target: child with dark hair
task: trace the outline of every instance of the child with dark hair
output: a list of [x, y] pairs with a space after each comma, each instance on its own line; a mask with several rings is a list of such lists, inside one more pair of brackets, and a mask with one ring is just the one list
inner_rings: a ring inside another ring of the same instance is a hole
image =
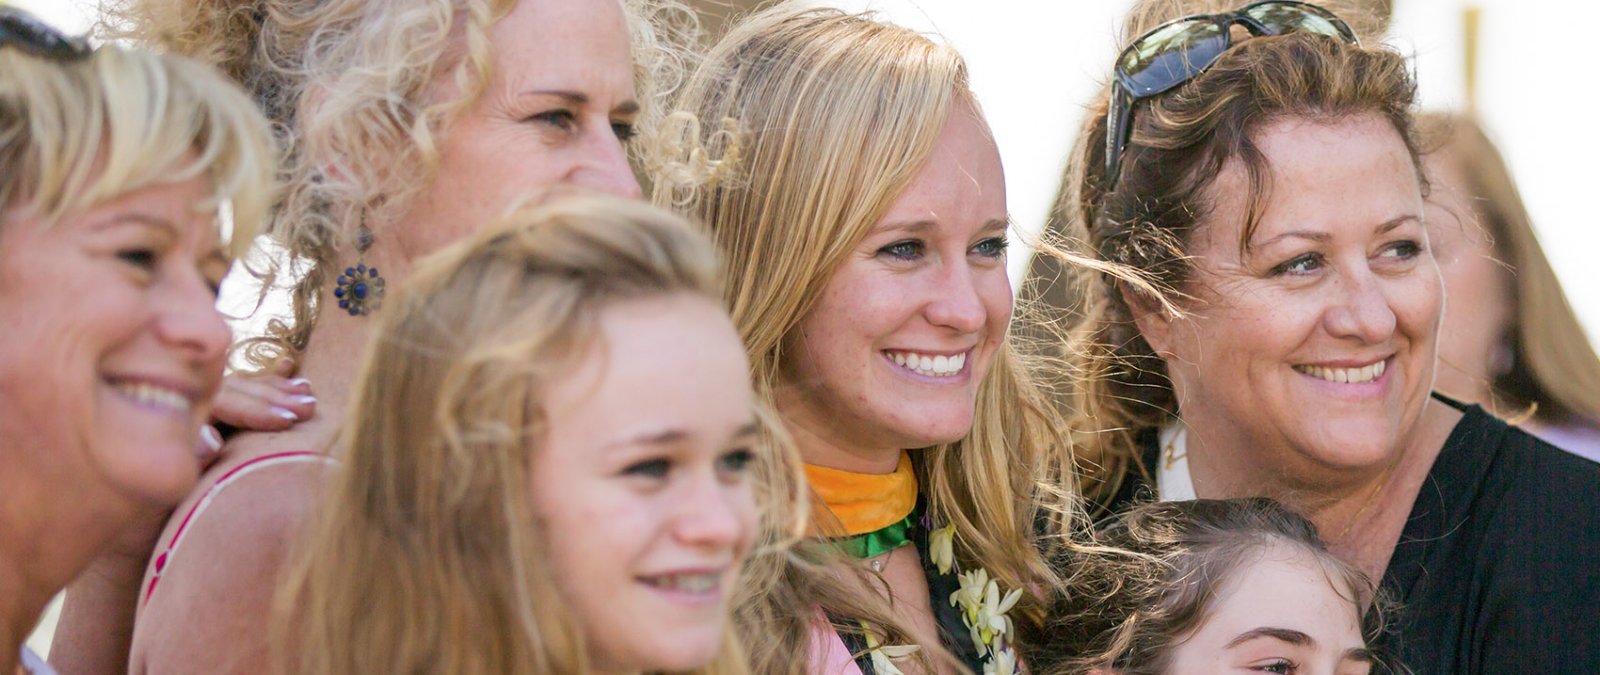
[[1375, 585], [1361, 572], [1328, 552], [1309, 521], [1269, 498], [1150, 503], [1131, 508], [1100, 536], [1101, 548], [1085, 548], [1060, 568], [1074, 571], [1051, 607], [1046, 633], [1026, 659], [1033, 673], [1043, 675], [1259, 672], [1304, 674], [1355, 675], [1396, 671], [1367, 646], [1381, 629], [1381, 611], [1363, 612], [1374, 596]]

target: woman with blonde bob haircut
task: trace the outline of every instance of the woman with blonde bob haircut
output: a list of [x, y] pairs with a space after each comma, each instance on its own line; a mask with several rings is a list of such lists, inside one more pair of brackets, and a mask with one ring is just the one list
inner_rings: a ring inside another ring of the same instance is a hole
[[690, 154], [716, 176], [704, 189], [658, 175], [656, 201], [677, 206], [707, 225], [727, 257], [730, 308], [752, 360], [759, 394], [774, 405], [799, 446], [816, 504], [811, 534], [822, 539], [800, 549], [782, 583], [739, 605], [755, 670], [766, 673], [852, 672], [851, 656], [883, 673], [912, 661], [929, 671], [948, 672], [954, 661], [975, 672], [1016, 663], [1009, 644], [1014, 624], [1038, 619], [1035, 592], [1055, 578], [1035, 544], [1041, 530], [1057, 531], [1068, 509], [1073, 464], [1058, 423], [1007, 336], [1012, 300], [1003, 260], [1007, 219], [999, 157], [972, 93], [960, 54], [919, 34], [863, 16], [784, 4], [745, 19], [711, 50], [678, 105], [715, 130], [705, 138], [689, 123]]
[[[675, 216], [642, 204], [588, 197], [564, 199], [520, 212], [427, 260], [383, 315], [358, 385], [342, 462], [279, 597], [282, 670], [294, 673], [405, 672], [495, 673], [657, 672], [748, 673], [726, 614], [755, 530], [757, 494], [750, 468], [759, 452], [786, 464], [782, 445], [760, 445], [756, 409], [741, 345], [721, 306], [717, 262], [710, 243]], [[682, 567], [706, 577], [718, 565], [712, 591], [664, 582]]]
[[[221, 379], [230, 332], [215, 307], [216, 289], [232, 260], [259, 230], [271, 201], [274, 152], [267, 124], [245, 94], [208, 66], [186, 59], [108, 46], [92, 50], [83, 42], [60, 35], [20, 11], [0, 7], [0, 314], [6, 325], [0, 356], [0, 541], [0, 672], [15, 673], [19, 647], [51, 597], [72, 581], [72, 592], [102, 601], [73, 607], [80, 631], [59, 633], [53, 647], [59, 665], [104, 672], [126, 670], [120, 657], [104, 663], [91, 644], [103, 630], [124, 630], [148, 552], [164, 514], [185, 497], [218, 447], [202, 442], [201, 432]], [[24, 670], [44, 668], [25, 655]]]

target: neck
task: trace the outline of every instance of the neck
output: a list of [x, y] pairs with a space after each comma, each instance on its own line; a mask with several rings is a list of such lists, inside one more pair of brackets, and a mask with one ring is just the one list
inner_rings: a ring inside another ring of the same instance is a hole
[[[58, 482], [45, 479], [12, 465], [7, 472], [0, 472], [0, 673], [14, 672], [22, 644], [52, 598], [98, 557], [136, 513], [135, 507], [118, 497], [107, 497], [108, 487], [96, 484], [91, 490], [61, 489]], [[2, 452], [0, 462], [5, 462], [15, 454]]]
[[330, 270], [319, 296], [320, 308], [316, 324], [305, 349], [299, 356], [296, 375], [309, 379], [317, 400], [317, 416], [286, 431], [295, 435], [295, 445], [311, 449], [331, 448], [351, 404], [357, 378], [366, 353], [374, 326], [384, 309], [380, 307], [368, 316], [352, 316], [338, 307], [333, 295], [333, 284], [340, 271], [361, 261], [380, 270], [390, 290], [394, 289], [410, 270], [403, 256], [395, 253], [380, 240], [363, 257], [350, 253], [341, 257], [337, 266]]
[[852, 441], [836, 426], [810, 417], [807, 406], [783, 404], [784, 394], [779, 393], [778, 409], [783, 412], [784, 420], [803, 461], [808, 464], [863, 474], [888, 474], [896, 471], [903, 448], [888, 446], [872, 446]]
[[1421, 487], [1451, 430], [1461, 415], [1452, 409], [1431, 399], [1411, 432], [1402, 440], [1400, 450], [1389, 463], [1340, 476], [1334, 481], [1298, 480], [1281, 475], [1267, 475], [1244, 464], [1250, 463], [1236, 453], [1207, 451], [1206, 442], [1191, 431], [1188, 440], [1190, 465], [1199, 498], [1274, 497], [1309, 519], [1332, 551], [1369, 575], [1375, 581], [1381, 580]]

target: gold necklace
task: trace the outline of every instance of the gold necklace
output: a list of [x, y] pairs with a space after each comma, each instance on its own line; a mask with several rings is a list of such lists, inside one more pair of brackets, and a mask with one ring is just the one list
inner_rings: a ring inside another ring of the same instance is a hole
[[1165, 470], [1171, 470], [1177, 461], [1187, 456], [1187, 445], [1183, 454], [1177, 454], [1175, 446], [1175, 441], [1185, 432], [1181, 429], [1172, 435], [1165, 445], [1163, 462]]
[[1350, 519], [1337, 538], [1337, 540], [1342, 544], [1346, 542], [1346, 538], [1350, 532], [1357, 523], [1362, 515], [1372, 506], [1381, 490], [1386, 483], [1390, 472], [1386, 469], [1384, 474], [1366, 498], [1361, 506], [1358, 510]]

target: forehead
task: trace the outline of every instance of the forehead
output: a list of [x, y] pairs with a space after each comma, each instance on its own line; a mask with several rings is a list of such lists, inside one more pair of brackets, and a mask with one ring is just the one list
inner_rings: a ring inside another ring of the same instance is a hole
[[491, 38], [495, 54], [495, 79], [517, 88], [555, 89], [597, 95], [632, 96], [633, 78], [631, 47], [624, 11], [618, 0], [520, 0], [510, 12], [493, 26]]
[[[1250, 135], [1260, 153], [1266, 173], [1266, 188], [1253, 241], [1292, 230], [1305, 230], [1337, 234], [1344, 230], [1366, 233], [1399, 215], [1420, 215], [1421, 195], [1414, 162], [1401, 135], [1387, 119], [1375, 113], [1329, 119], [1293, 117], [1267, 122]], [[1211, 189], [1213, 208], [1206, 222], [1231, 226], [1218, 228], [1218, 235], [1228, 232], [1236, 243], [1249, 214], [1251, 188], [1243, 158], [1229, 158]]]
[[1362, 644], [1359, 613], [1352, 589], [1344, 588], [1345, 582], [1313, 554], [1298, 547], [1276, 544], [1249, 555], [1230, 574], [1228, 580], [1218, 592], [1204, 630], [1225, 641], [1245, 631], [1264, 626], [1292, 629], [1305, 633], [1322, 645], [1342, 649]]
[[997, 147], [984, 120], [966, 104], [953, 105], [927, 161], [886, 214], [884, 221], [945, 220], [977, 220], [1004, 219], [1006, 211], [1005, 179]]

